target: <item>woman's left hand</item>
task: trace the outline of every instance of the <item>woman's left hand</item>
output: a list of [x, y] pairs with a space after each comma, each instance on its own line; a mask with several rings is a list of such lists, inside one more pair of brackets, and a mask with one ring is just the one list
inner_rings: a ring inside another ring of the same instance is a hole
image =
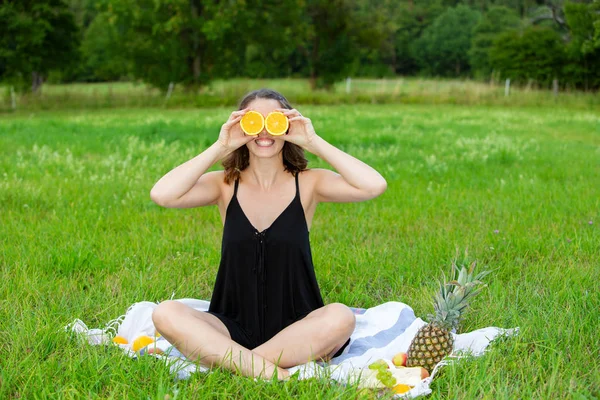
[[311, 146], [317, 137], [317, 135], [310, 119], [301, 115], [296, 109], [275, 109], [283, 114], [289, 119], [289, 125], [288, 134], [280, 136], [285, 140], [301, 147], [306, 150], [311, 151]]

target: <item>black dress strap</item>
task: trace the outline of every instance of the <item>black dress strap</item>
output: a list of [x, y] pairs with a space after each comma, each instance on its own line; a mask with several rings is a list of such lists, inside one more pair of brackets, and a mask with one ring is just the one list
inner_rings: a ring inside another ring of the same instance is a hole
[[234, 187], [234, 191], [233, 196], [236, 197], [237, 197], [237, 193], [239, 184], [239, 178], [235, 180]]
[[296, 192], [296, 196], [300, 195], [299, 194], [299, 172], [296, 172], [295, 175]]

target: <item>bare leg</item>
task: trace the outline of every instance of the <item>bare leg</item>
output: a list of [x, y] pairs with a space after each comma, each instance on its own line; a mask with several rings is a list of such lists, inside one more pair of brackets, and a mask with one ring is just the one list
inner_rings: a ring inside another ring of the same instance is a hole
[[279, 379], [284, 379], [289, 375], [287, 371], [276, 366], [274, 362], [267, 360], [257, 353], [245, 348], [232, 340], [226, 328], [220, 320], [213, 315], [195, 310], [177, 301], [164, 301], [154, 311], [152, 317], [157, 331], [180, 350], [188, 359], [197, 361], [206, 366], [218, 365], [237, 373], [247, 376], [269, 379], [276, 373]]
[[282, 368], [287, 368], [302, 364], [311, 360], [328, 359], [336, 353], [346, 342], [354, 330], [355, 326], [355, 317], [353, 312], [345, 305], [338, 303], [332, 303], [310, 313], [303, 319], [287, 327], [268, 341], [252, 351], [257, 354], [272, 362], [276, 362]]

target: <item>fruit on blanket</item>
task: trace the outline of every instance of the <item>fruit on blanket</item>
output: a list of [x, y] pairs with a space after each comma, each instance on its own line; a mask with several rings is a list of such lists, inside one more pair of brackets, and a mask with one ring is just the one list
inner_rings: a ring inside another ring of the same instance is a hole
[[429, 373], [424, 368], [420, 367], [405, 367], [401, 368], [395, 368], [391, 370], [393, 375], [396, 380], [398, 384], [403, 384], [411, 386], [416, 386], [422, 380], [429, 377]]
[[112, 340], [114, 343], [119, 344], [125, 345], [128, 344], [128, 340], [125, 338], [121, 336], [115, 336]]
[[412, 388], [411, 386], [403, 384], [396, 384], [392, 389], [392, 391], [396, 394], [402, 394], [407, 392], [411, 390]]
[[[475, 276], [473, 272], [475, 267], [475, 261], [468, 270], [464, 265], [460, 270], [453, 261], [452, 268], [453, 281], [440, 283], [440, 290], [434, 299], [435, 316], [429, 316], [431, 322], [418, 330], [409, 347], [406, 365], [410, 367], [420, 366], [431, 372], [437, 363], [453, 351], [454, 340], [451, 333], [452, 329], [457, 327], [472, 298], [480, 292], [485, 286], [481, 281], [490, 271], [484, 271]], [[458, 278], [455, 277], [458, 271]]]
[[242, 118], [240, 121], [240, 126], [243, 131], [248, 135], [253, 135], [251, 136], [257, 135], [263, 130], [264, 126], [264, 118], [262, 114], [258, 112], [254, 111], [248, 111]]
[[136, 352], [142, 349], [150, 344], [154, 342], [154, 339], [148, 336], [142, 335], [137, 338], [133, 341], [132, 348], [133, 351]]
[[272, 112], [267, 115], [265, 122], [265, 127], [268, 133], [272, 134], [277, 136], [282, 135], [288, 130], [289, 124], [288, 118], [284, 114], [280, 112]]
[[396, 386], [397, 381], [390, 370], [388, 369], [383, 369], [383, 368], [378, 370], [376, 377], [384, 386], [388, 388], [392, 388], [395, 384]]
[[163, 350], [159, 348], [154, 346], [150, 346], [147, 350], [147, 354], [164, 354], [164, 352]]
[[368, 368], [374, 370], [378, 370], [382, 368], [385, 369], [389, 369], [389, 365], [388, 364], [385, 360], [381, 359], [378, 360], [372, 363], [368, 366]]
[[399, 367], [402, 366], [406, 366], [407, 354], [403, 352], [399, 352], [392, 358], [392, 362], [395, 366]]
[[358, 383], [359, 387], [364, 388], [373, 388], [382, 389], [387, 387], [391, 389], [398, 384], [402, 384], [410, 386], [417, 386], [421, 381], [429, 376], [428, 372], [423, 367], [395, 367], [388, 369], [381, 367], [377, 370], [369, 369], [361, 370]]

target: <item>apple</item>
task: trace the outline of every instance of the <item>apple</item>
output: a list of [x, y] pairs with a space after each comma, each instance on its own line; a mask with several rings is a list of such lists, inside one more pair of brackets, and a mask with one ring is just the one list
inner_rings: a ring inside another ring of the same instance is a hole
[[407, 359], [407, 354], [403, 352], [399, 352], [392, 358], [392, 362], [396, 367], [404, 366], [405, 368]]

